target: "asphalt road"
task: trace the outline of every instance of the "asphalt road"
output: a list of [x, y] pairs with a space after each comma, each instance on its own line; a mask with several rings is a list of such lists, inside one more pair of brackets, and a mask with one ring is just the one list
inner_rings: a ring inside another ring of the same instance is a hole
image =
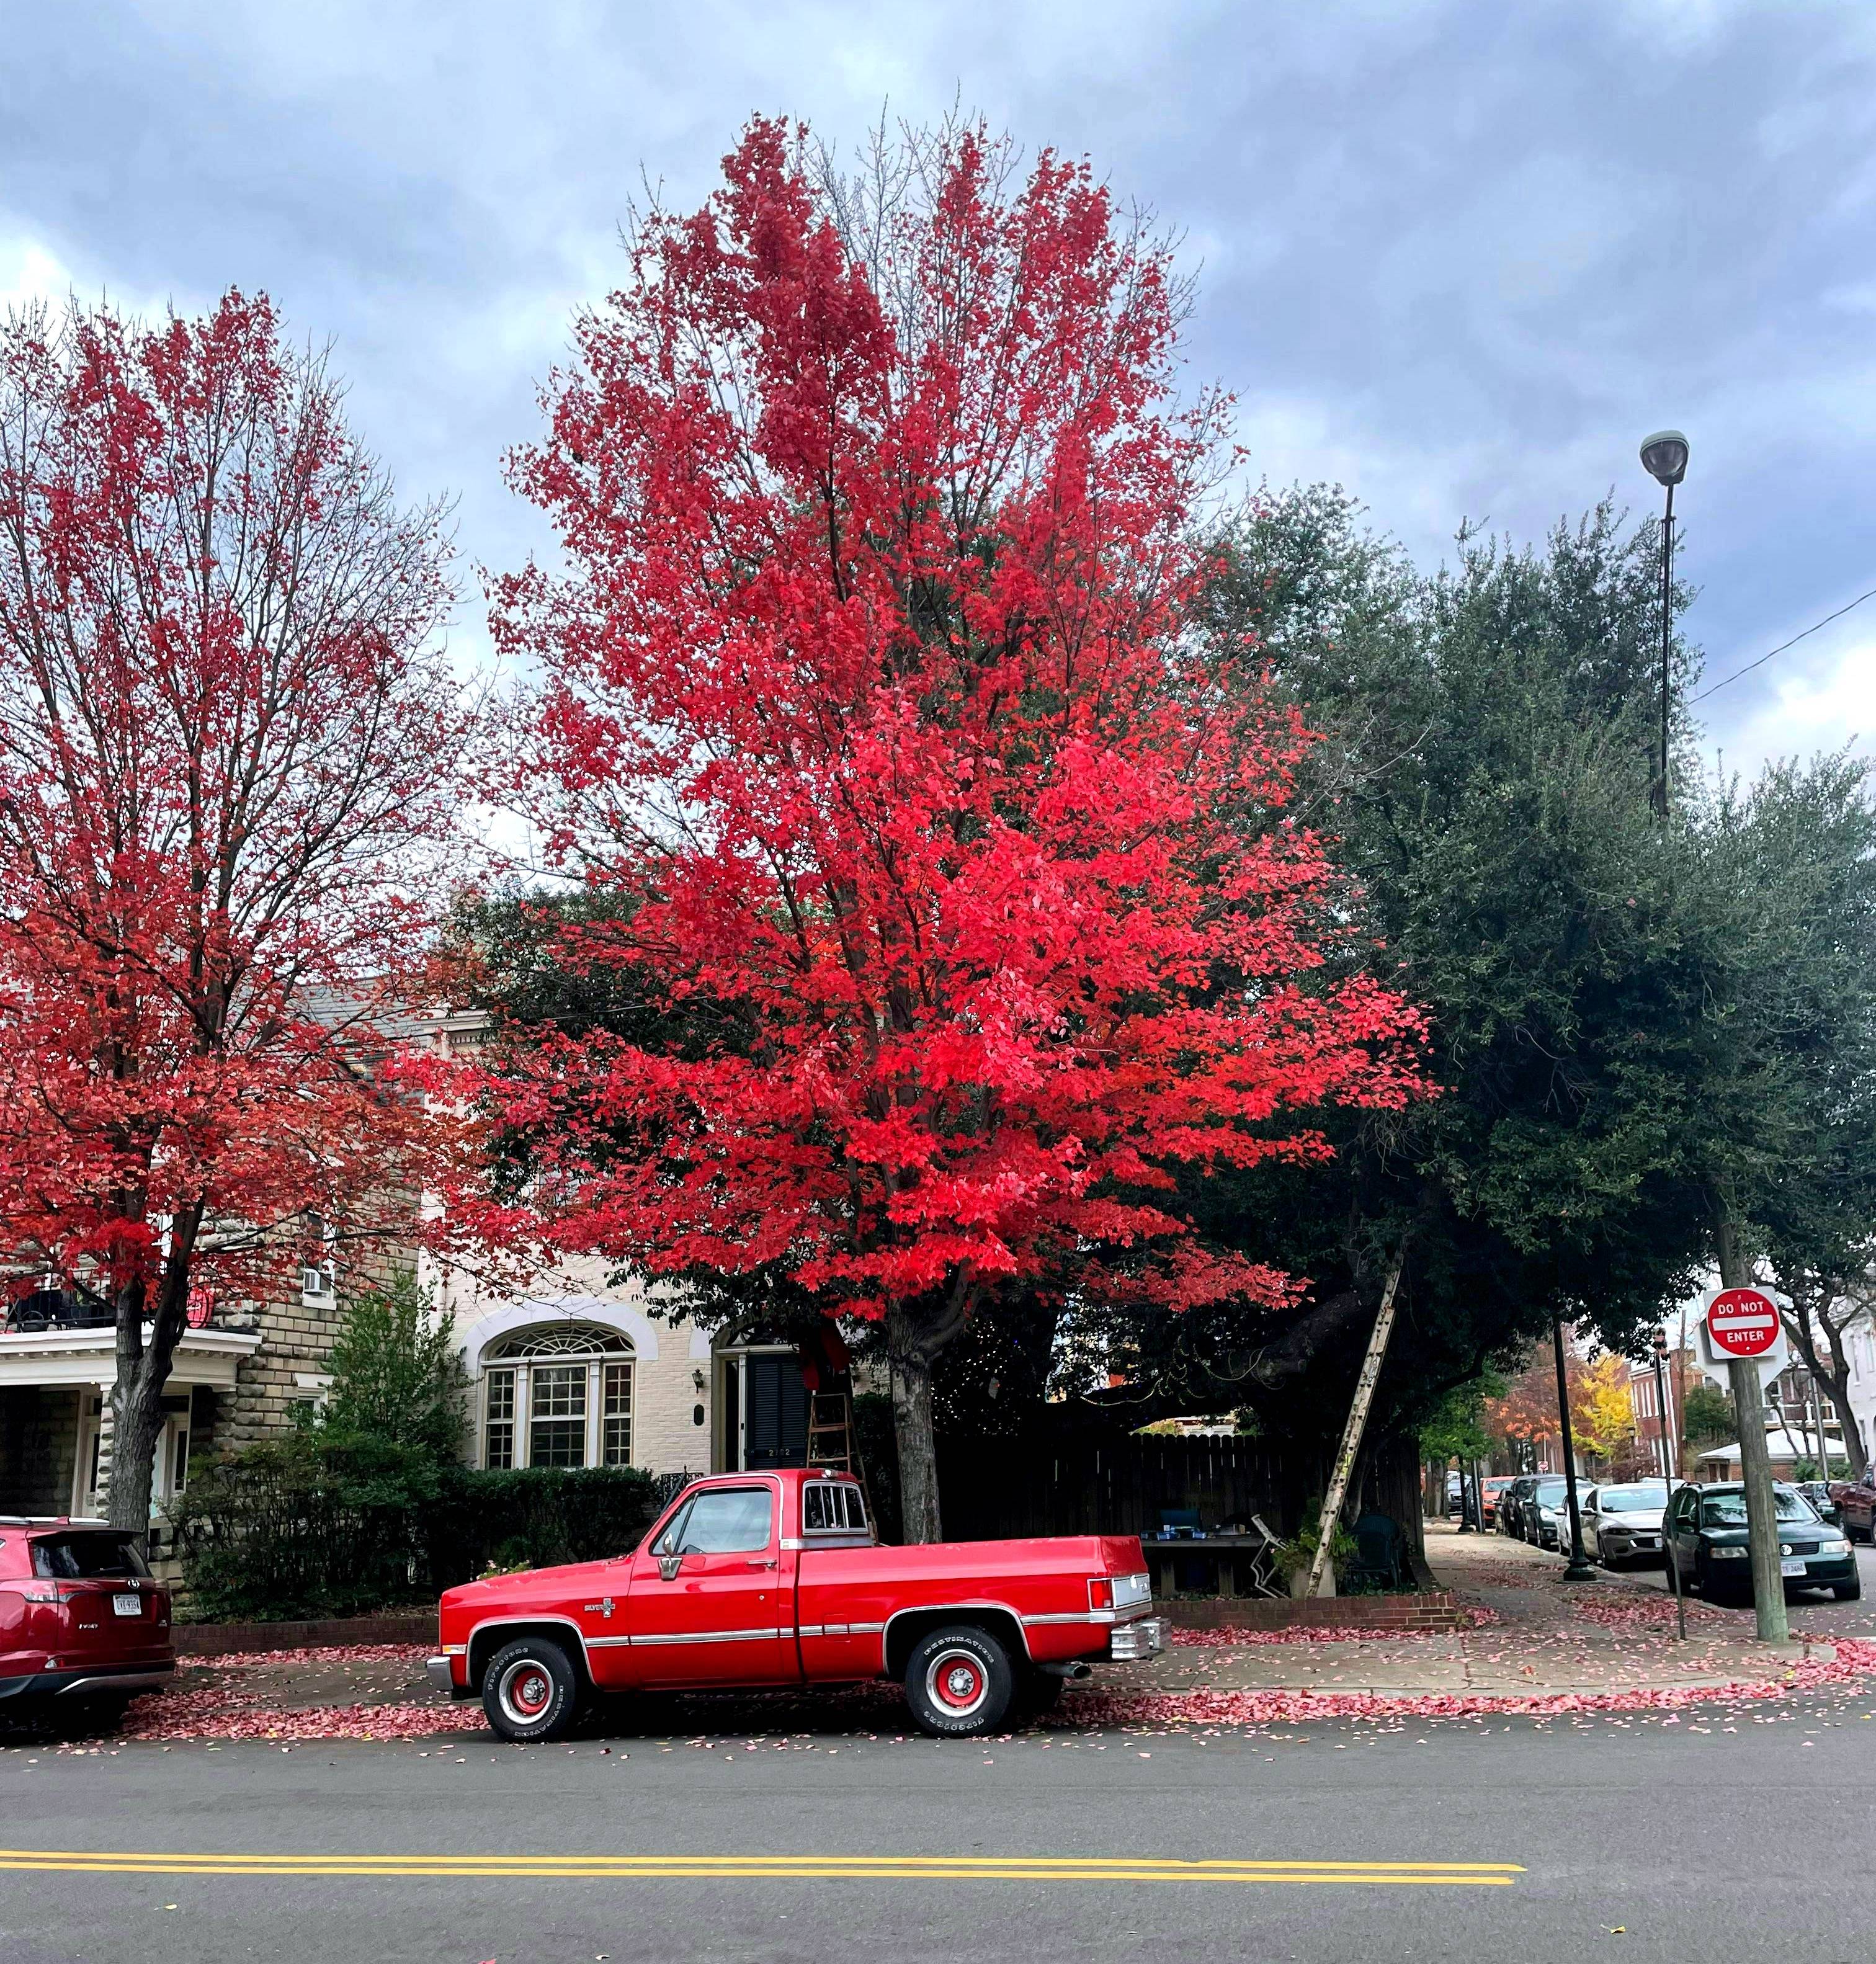
[[1876, 1870], [1876, 1693], [1679, 1718], [1312, 1727], [1210, 1738], [1058, 1731], [978, 1745], [839, 1735], [585, 1738], [570, 1747], [500, 1748], [482, 1736], [435, 1745], [15, 1747], [1, 1754], [0, 1959], [204, 1964], [259, 1958], [308, 1964], [799, 1959], [814, 1964], [1050, 1958], [1364, 1960], [1796, 1959], [1828, 1964], [1868, 1959]]

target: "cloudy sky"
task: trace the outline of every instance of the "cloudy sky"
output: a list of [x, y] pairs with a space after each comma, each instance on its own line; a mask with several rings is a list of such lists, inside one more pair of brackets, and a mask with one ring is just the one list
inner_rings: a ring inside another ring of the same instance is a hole
[[[869, 5], [812, 0], [451, 0], [451, 5], [0, 0], [0, 301], [105, 291], [127, 308], [200, 307], [227, 284], [271, 290], [299, 330], [334, 343], [361, 426], [411, 494], [454, 493], [469, 558], [511, 565], [540, 539], [498, 477], [501, 449], [535, 427], [534, 385], [564, 348], [569, 313], [615, 279], [618, 217], [645, 178], [695, 203], [747, 114], [784, 111], [846, 141], [887, 114], [924, 119], [961, 101], [1035, 145], [1087, 153], [1116, 186], [1182, 228], [1203, 279], [1191, 361], [1237, 391], [1255, 472], [1343, 481], [1428, 564], [1466, 517], [1527, 538], [1611, 488], [1643, 505], [1658, 496], [1635, 461], [1640, 435], [1675, 424], [1691, 438], [1682, 566], [1702, 593], [1691, 624], [1716, 680], [1876, 584], [1876, 11], [1871, 0], [905, 0]], [[1876, 599], [1704, 704], [1714, 744], [1734, 763], [1876, 734]], [[485, 645], [471, 607], [458, 632], [467, 659]]]

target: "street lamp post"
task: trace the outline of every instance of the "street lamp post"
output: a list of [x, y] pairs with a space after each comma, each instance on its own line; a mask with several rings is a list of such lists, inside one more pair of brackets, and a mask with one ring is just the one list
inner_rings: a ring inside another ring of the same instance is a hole
[[1662, 534], [1662, 637], [1659, 701], [1659, 775], [1653, 790], [1656, 814], [1665, 820], [1669, 809], [1669, 754], [1671, 692], [1672, 579], [1674, 488], [1684, 477], [1690, 449], [1685, 435], [1676, 430], [1664, 430], [1650, 435], [1641, 445], [1640, 457], [1644, 467], [1666, 489], [1666, 511]]
[[1563, 1456], [1571, 1541], [1570, 1555], [1563, 1578], [1569, 1583], [1595, 1581], [1596, 1571], [1588, 1561], [1583, 1542], [1574, 1462], [1574, 1452], [1562, 1320], [1556, 1317], [1553, 1321], [1553, 1338]]

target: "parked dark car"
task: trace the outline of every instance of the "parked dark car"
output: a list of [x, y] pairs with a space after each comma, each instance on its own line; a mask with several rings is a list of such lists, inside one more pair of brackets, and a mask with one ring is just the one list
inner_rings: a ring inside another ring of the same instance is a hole
[[1566, 1481], [1563, 1475], [1540, 1475], [1534, 1480], [1521, 1499], [1522, 1539], [1541, 1548], [1560, 1548], [1569, 1534]]
[[1836, 1525], [1841, 1521], [1840, 1510], [1832, 1497], [1829, 1482], [1813, 1480], [1794, 1482], [1795, 1489], [1827, 1524]]
[[[1671, 1559], [1677, 1564], [1684, 1590], [1701, 1593], [1714, 1600], [1749, 1603], [1752, 1592], [1744, 1487], [1736, 1483], [1684, 1486], [1677, 1491], [1668, 1513]], [[1848, 1537], [1823, 1522], [1795, 1488], [1781, 1482], [1775, 1486], [1781, 1568], [1787, 1594], [1804, 1589], [1827, 1589], [1839, 1601], [1858, 1600], [1862, 1592], [1855, 1555]]]
[[1536, 1484], [1538, 1475], [1517, 1475], [1502, 1492], [1497, 1502], [1498, 1531], [1521, 1539], [1524, 1536], [1523, 1503], [1527, 1494]]
[[1611, 1568], [1629, 1561], [1652, 1562], [1662, 1559], [1663, 1513], [1668, 1497], [1666, 1484], [1660, 1481], [1606, 1484], [1593, 1489], [1582, 1499], [1582, 1509], [1585, 1548], [1603, 1566]]
[[1876, 1478], [1867, 1478], [1861, 1481], [1831, 1482], [1828, 1491], [1838, 1509], [1839, 1522], [1849, 1538], [1876, 1542]]

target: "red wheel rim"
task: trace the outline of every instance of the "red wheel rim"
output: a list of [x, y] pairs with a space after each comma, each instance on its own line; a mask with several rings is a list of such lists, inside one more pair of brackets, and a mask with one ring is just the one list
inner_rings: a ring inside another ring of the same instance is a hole
[[504, 1674], [497, 1695], [506, 1717], [519, 1727], [534, 1724], [549, 1710], [555, 1693], [552, 1677], [544, 1667], [532, 1659], [522, 1658], [509, 1666]]
[[981, 1659], [970, 1651], [959, 1648], [946, 1649], [933, 1659], [927, 1670], [927, 1690], [935, 1707], [955, 1715], [968, 1715], [982, 1705], [988, 1693], [988, 1677]]

